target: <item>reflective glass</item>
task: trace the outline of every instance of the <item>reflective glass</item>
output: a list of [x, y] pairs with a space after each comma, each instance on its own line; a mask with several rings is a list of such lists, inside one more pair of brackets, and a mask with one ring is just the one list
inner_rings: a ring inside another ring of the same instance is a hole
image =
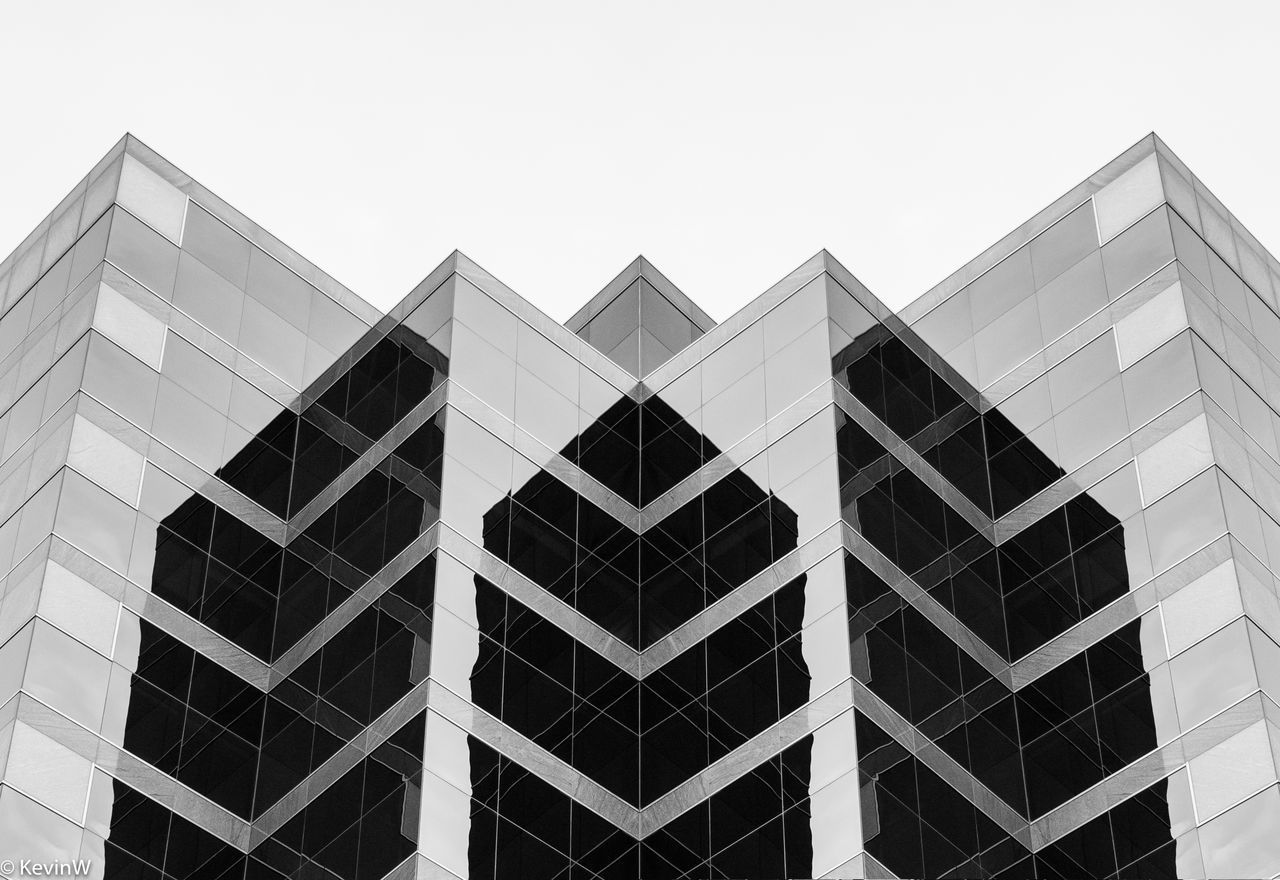
[[765, 363], [766, 385], [766, 418], [772, 418], [829, 377], [830, 368], [826, 344], [827, 331], [825, 325], [817, 325], [770, 357]]
[[294, 387], [301, 387], [304, 383], [306, 339], [302, 331], [251, 298], [243, 301], [243, 310], [238, 338], [240, 348], [246, 354]]
[[25, 689], [39, 700], [92, 731], [97, 731], [102, 720], [107, 681], [111, 665], [108, 660], [50, 625], [37, 621], [33, 634]]
[[1083, 464], [1125, 437], [1129, 427], [1125, 412], [1125, 399], [1121, 383], [1118, 376], [1091, 392], [1078, 402], [1060, 413], [1055, 419], [1060, 465], [1069, 472]]
[[189, 254], [183, 253], [179, 262], [173, 297], [174, 305], [229, 342], [236, 343], [238, 339], [244, 295], [242, 291]]
[[1033, 294], [1036, 287], [1029, 248], [1025, 247], [1019, 249], [982, 275], [968, 286], [974, 329], [979, 330], [1006, 314], [1025, 299]]
[[1169, 661], [1179, 718], [1183, 731], [1189, 730], [1217, 712], [1231, 705], [1257, 688], [1258, 684], [1245, 620], [1241, 619], [1203, 640]]
[[189, 252], [238, 287], [244, 290], [248, 274], [251, 248], [249, 242], [196, 203], [190, 202], [187, 210], [182, 240], [183, 250]]
[[139, 359], [154, 369], [159, 368], [165, 333], [165, 324], [130, 300], [104, 284], [99, 287], [93, 321], [94, 327]]
[[1280, 836], [1275, 835], [1275, 818], [1280, 812], [1280, 789], [1272, 787], [1201, 827], [1199, 833], [1205, 872], [1212, 877], [1269, 877], [1280, 871]]
[[1163, 201], [1163, 188], [1161, 182], [1157, 156], [1153, 152], [1097, 192], [1093, 198], [1096, 208], [1099, 233], [1102, 241], [1107, 241]]
[[[672, 353], [678, 352], [692, 341], [694, 333], [694, 323], [674, 304], [650, 285], [642, 278], [640, 282], [640, 320], [642, 327], [652, 335], [659, 344]], [[646, 370], [658, 365], [654, 364], [646, 364]]]
[[307, 335], [321, 345], [326, 350], [335, 354], [343, 353], [354, 344], [368, 329], [366, 325], [319, 290], [311, 289], [311, 301]]
[[1131, 426], [1138, 428], [1199, 388], [1196, 368], [1196, 359], [1192, 351], [1190, 334], [1183, 333], [1124, 371], [1123, 376], [1125, 402]]
[[1202, 821], [1209, 819], [1240, 802], [1257, 791], [1276, 775], [1266, 721], [1260, 720], [1191, 760], [1188, 767], [1197, 808]]
[[726, 449], [755, 429], [763, 426], [766, 415], [765, 384], [765, 370], [758, 367], [705, 404], [703, 412], [705, 436], [719, 448]]
[[0, 792], [0, 842], [7, 851], [18, 853], [42, 864], [47, 860], [50, 865], [66, 859], [69, 853], [78, 853], [82, 832], [80, 828], [11, 788], [1, 787]]
[[1175, 252], [1179, 261], [1188, 269], [1207, 287], [1212, 285], [1207, 247], [1199, 235], [1190, 228], [1176, 212], [1170, 212], [1170, 220]]
[[703, 384], [703, 401], [709, 401], [763, 362], [763, 339], [762, 324], [756, 323], [747, 328], [707, 357], [702, 366]]
[[1112, 300], [1117, 299], [1139, 282], [1173, 259], [1174, 255], [1167, 210], [1162, 209], [1153, 212], [1104, 246], [1102, 252], [1104, 266], [1109, 294]]
[[113, 213], [106, 255], [108, 260], [166, 300], [172, 300], [179, 259], [178, 248], [125, 211], [117, 210]]
[[1029, 246], [1031, 263], [1036, 287], [1041, 288], [1098, 248], [1098, 241], [1092, 201], [1087, 201], [1032, 240]]
[[1036, 296], [1039, 306], [1043, 338], [1048, 342], [1056, 339], [1105, 306], [1108, 301], [1106, 284], [1101, 255], [1095, 249], [1072, 267], [1062, 272], [1038, 290]]
[[1226, 530], [1226, 520], [1218, 485], [1217, 469], [1210, 469], [1147, 508], [1145, 514], [1153, 564], [1157, 572], [1163, 571], [1220, 535]]
[[1043, 346], [1037, 302], [1032, 297], [1000, 315], [978, 332], [975, 341], [977, 357], [977, 374], [979, 386], [985, 387], [1031, 356]]
[[68, 471], [64, 479], [63, 490], [54, 529], [59, 535], [118, 572], [127, 572], [136, 511], [74, 471]]
[[1116, 341], [1119, 351], [1122, 366], [1129, 366], [1181, 331], [1188, 323], [1181, 285], [1175, 283], [1118, 322], [1115, 328]]

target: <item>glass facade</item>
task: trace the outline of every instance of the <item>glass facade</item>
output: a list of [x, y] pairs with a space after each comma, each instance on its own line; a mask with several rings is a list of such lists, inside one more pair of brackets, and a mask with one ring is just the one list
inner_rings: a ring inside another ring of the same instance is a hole
[[95, 878], [293, 878], [1270, 877], [1280, 873], [1280, 365], [1280, 266], [1156, 137], [1151, 135], [897, 315], [823, 251], [719, 325], [641, 257], [561, 326], [456, 252], [384, 316], [137, 141], [126, 136], [0, 268], [0, 858], [86, 859]]

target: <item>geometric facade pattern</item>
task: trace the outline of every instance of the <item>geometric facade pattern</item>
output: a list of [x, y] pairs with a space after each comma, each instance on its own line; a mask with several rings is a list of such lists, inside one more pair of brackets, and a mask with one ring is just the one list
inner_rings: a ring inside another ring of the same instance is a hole
[[139, 142], [127, 135], [0, 267], [0, 856], [47, 861], [87, 859], [92, 877], [213, 878], [1142, 877], [1274, 876], [1280, 867], [1280, 265], [1153, 134], [895, 315], [824, 251], [718, 325], [641, 257], [561, 326], [457, 252], [384, 316]]

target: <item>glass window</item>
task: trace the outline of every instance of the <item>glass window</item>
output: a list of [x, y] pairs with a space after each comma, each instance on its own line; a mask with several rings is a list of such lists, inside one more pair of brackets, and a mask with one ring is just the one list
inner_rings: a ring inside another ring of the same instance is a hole
[[830, 363], [827, 347], [827, 328], [825, 323], [814, 326], [807, 332], [768, 359], [765, 366], [766, 384], [766, 418], [772, 418], [830, 377]]
[[1087, 255], [1098, 248], [1098, 241], [1092, 201], [1087, 201], [1030, 242], [1029, 249], [1036, 288], [1042, 287], [1071, 267], [1077, 264]]
[[1049, 372], [1048, 379], [1050, 395], [1054, 409], [1061, 412], [1119, 373], [1114, 336], [1109, 331], [1083, 347]]
[[232, 420], [253, 435], [261, 431], [276, 417], [283, 411], [283, 406], [248, 382], [236, 375], [232, 380], [229, 415]]
[[1233, 376], [1236, 403], [1238, 407], [1240, 424], [1253, 439], [1273, 458], [1278, 458], [1276, 438], [1272, 420], [1272, 411], [1265, 401], [1241, 379], [1237, 376]]
[[1106, 245], [1102, 251], [1108, 290], [1112, 300], [1117, 299], [1138, 283], [1172, 260], [1174, 255], [1167, 211], [1163, 209], [1153, 212]]
[[694, 328], [693, 323], [680, 309], [643, 279], [640, 279], [641, 314], [641, 324], [663, 347], [672, 353], [678, 352], [692, 341]]
[[1258, 686], [1245, 621], [1241, 619], [1197, 644], [1171, 660], [1170, 665], [1179, 719], [1183, 731], [1187, 731], [1255, 690]]
[[171, 514], [181, 505], [193, 497], [195, 492], [151, 462], [147, 462], [142, 483], [139, 505], [139, 510], [157, 521], [163, 520]]
[[763, 320], [764, 354], [768, 357], [786, 345], [826, 316], [826, 275], [814, 279], [767, 313]]
[[72, 434], [67, 463], [127, 503], [134, 505], [137, 501], [144, 460], [143, 456], [101, 428], [78, 414], [74, 418]]
[[577, 406], [524, 368], [516, 368], [516, 423], [545, 444], [554, 452], [559, 452], [574, 439], [577, 433]]
[[82, 819], [93, 766], [91, 762], [22, 722], [14, 724], [5, 771], [5, 782], [30, 794], [40, 802], [77, 821]]
[[111, 212], [106, 212], [94, 224], [80, 239], [74, 247], [69, 283], [73, 287], [78, 284], [95, 268], [100, 264], [106, 254], [107, 240], [111, 224]]
[[1125, 437], [1128, 432], [1124, 395], [1120, 379], [1116, 377], [1092, 392], [1071, 407], [1059, 413], [1054, 422], [1059, 451], [1059, 465], [1069, 473]]
[[769, 487], [775, 490], [787, 485], [825, 458], [835, 452], [835, 429], [830, 408], [808, 419], [801, 425], [770, 444], [767, 452]]
[[48, 316], [65, 297], [68, 291], [68, 281], [70, 270], [70, 255], [67, 254], [45, 273], [30, 294], [34, 299], [31, 322], [36, 325]]
[[587, 324], [582, 335], [593, 346], [603, 352], [609, 352], [616, 348], [635, 333], [639, 325], [639, 281], [637, 280], [612, 301]]
[[6, 840], [22, 841], [21, 854], [38, 862], [47, 861], [54, 863], [65, 862], [69, 853], [78, 853], [83, 832], [80, 827], [31, 800], [13, 788], [0, 788], [0, 829], [4, 829]]
[[208, 472], [213, 473], [223, 464], [222, 455], [227, 421], [223, 415], [166, 378], [160, 381], [156, 402], [153, 432], [156, 438]]
[[295, 388], [303, 387], [306, 339], [302, 331], [252, 298], [246, 298], [243, 305], [243, 313], [238, 343], [243, 352]]
[[369, 328], [365, 324], [322, 292], [312, 288], [308, 335], [331, 353], [340, 354], [348, 350]]
[[1152, 153], [1093, 195], [1100, 239], [1106, 242], [1164, 200], [1156, 153]]
[[975, 331], [979, 330], [1004, 315], [1034, 293], [1035, 287], [1029, 248], [1023, 246], [967, 286], [969, 294]]
[[36, 698], [75, 721], [96, 732], [101, 724], [110, 667], [110, 661], [53, 627], [37, 620], [33, 634], [25, 688]]
[[1266, 722], [1261, 719], [1190, 761], [1188, 766], [1196, 804], [1202, 821], [1211, 818], [1243, 800], [1247, 796], [1259, 790], [1267, 780], [1273, 780], [1276, 774]]
[[638, 375], [640, 368], [640, 342], [641, 332], [638, 328], [612, 349], [603, 351], [610, 359], [633, 375]]
[[173, 297], [174, 304], [203, 325], [234, 345], [238, 339], [244, 296], [242, 291], [189, 254], [183, 253], [180, 259]]
[[11, 409], [8, 414], [8, 423], [4, 446], [3, 457], [7, 458], [19, 449], [35, 432], [41, 423], [44, 399], [47, 387], [42, 380], [26, 392]]
[[67, 471], [62, 471], [38, 490], [24, 506], [20, 514], [20, 522], [14, 544], [11, 560], [20, 560], [35, 546], [47, 537], [53, 529], [63, 476]]
[[1240, 415], [1234, 392], [1235, 381], [1233, 373], [1215, 352], [1201, 341], [1198, 337], [1192, 336], [1197, 369], [1202, 388], [1217, 404], [1235, 420], [1239, 421]]
[[454, 338], [457, 343], [450, 366], [450, 377], [486, 404], [510, 419], [514, 419], [515, 389], [515, 362], [475, 333], [465, 325], [455, 321], [453, 325]]
[[[873, 315], [846, 290], [839, 284], [828, 278], [827, 290], [828, 310], [831, 317], [852, 339], [858, 339], [866, 332], [879, 324]], [[958, 293], [957, 297], [963, 295]]]
[[172, 331], [165, 347], [162, 374], [212, 407], [225, 411], [230, 403], [233, 374], [219, 363], [182, 337]]
[[245, 287], [248, 273], [251, 246], [249, 242], [193, 201], [187, 210], [185, 227], [182, 240], [182, 248], [196, 257], [205, 265], [211, 268], [241, 289]]
[[1262, 345], [1275, 357], [1280, 351], [1280, 317], [1256, 295], [1250, 293], [1248, 300], [1251, 321], [1254, 333]]
[[1125, 398], [1131, 426], [1138, 427], [1145, 424], [1197, 389], [1199, 385], [1189, 334], [1184, 332], [1123, 372]]
[[1249, 319], [1245, 285], [1236, 273], [1213, 251], [1209, 251], [1210, 274], [1212, 279], [1211, 288], [1221, 303], [1225, 305], [1235, 317], [1247, 326]]
[[975, 338], [978, 384], [984, 388], [1030, 357], [1043, 347], [1037, 301], [1033, 297], [1004, 313], [978, 332]]
[[709, 401], [763, 362], [763, 334], [761, 325], [758, 321], [723, 345], [703, 361], [703, 401]]
[[516, 335], [517, 319], [513, 314], [485, 293], [464, 279], [458, 278], [455, 291], [455, 318], [481, 334], [495, 347], [504, 352], [514, 355], [517, 342]]
[[307, 282], [261, 250], [251, 246], [249, 255], [247, 277], [245, 287], [247, 294], [300, 329], [306, 330], [309, 324], [312, 296], [319, 294]]
[[509, 489], [512, 481], [513, 451], [509, 445], [464, 416], [452, 414], [445, 442], [445, 451], [493, 486], [503, 490]]
[[1100, 251], [1095, 249], [1079, 262], [1057, 276], [1037, 292], [1036, 297], [1039, 307], [1043, 337], [1046, 342], [1055, 340], [1109, 303]]
[[1137, 466], [1140, 474], [1143, 496], [1147, 503], [1153, 502], [1214, 462], [1206, 418], [1202, 413], [1190, 422], [1180, 427], [1137, 455]]
[[1170, 220], [1175, 252], [1178, 260], [1207, 287], [1212, 284], [1212, 276], [1210, 270], [1207, 247], [1198, 234], [1194, 232], [1176, 212], [1170, 212]]
[[1156, 572], [1162, 572], [1219, 536], [1226, 530], [1226, 520], [1219, 491], [1216, 468], [1203, 473], [1147, 508], [1145, 516], [1152, 559]]
[[1136, 468], [1134, 463], [1130, 462], [1089, 489], [1087, 495], [1100, 504], [1104, 509], [1118, 520], [1123, 521], [1141, 509], [1141, 497], [1139, 492]]
[[765, 418], [765, 388], [763, 368], [758, 367], [706, 404], [703, 411], [703, 434], [716, 448], [726, 450], [749, 433], [763, 425]]
[[115, 265], [166, 300], [172, 299], [180, 251], [171, 243], [131, 215], [120, 209], [113, 212], [106, 257]]
[[74, 545], [118, 572], [126, 572], [133, 538], [135, 513], [133, 509], [74, 471], [67, 471], [54, 527], [58, 534]]
[[1199, 833], [1206, 876], [1214, 877], [1270, 877], [1280, 871], [1280, 835], [1276, 835], [1276, 817], [1280, 815], [1280, 788], [1273, 786], [1201, 827]]
[[30, 325], [31, 312], [34, 301], [34, 295], [28, 294], [16, 303], [0, 320], [0, 357], [4, 357], [17, 348], [26, 336]]
[[1175, 283], [1115, 324], [1115, 333], [1122, 366], [1126, 367], [1134, 363], [1185, 328], [1188, 323], [1181, 284]]
[[181, 238], [187, 199], [185, 194], [133, 156], [126, 153], [124, 157], [116, 200], [121, 205], [159, 231], [170, 240], [176, 242]]
[[1169, 653], [1176, 655], [1244, 613], [1233, 561], [1227, 560], [1184, 587], [1161, 602]]
[[965, 288], [945, 300], [911, 327], [914, 331], [937, 352], [948, 353], [961, 343], [972, 337], [973, 327], [968, 288]]
[[575, 359], [528, 324], [521, 322], [518, 327], [517, 340], [517, 362], [561, 394], [577, 403], [578, 365]]
[[158, 369], [164, 342], [165, 324], [124, 296], [105, 284], [99, 285], [93, 323], [95, 328], [154, 369]]
[[672, 357], [675, 351], [666, 346], [645, 327], [641, 327], [637, 334], [639, 375], [645, 375], [663, 364]]

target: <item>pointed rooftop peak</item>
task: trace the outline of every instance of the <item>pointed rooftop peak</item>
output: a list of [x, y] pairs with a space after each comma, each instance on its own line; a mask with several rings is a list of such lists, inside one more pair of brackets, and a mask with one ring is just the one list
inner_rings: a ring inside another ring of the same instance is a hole
[[714, 321], [642, 255], [634, 260], [566, 322], [567, 327], [638, 378], [655, 369], [715, 325]]

